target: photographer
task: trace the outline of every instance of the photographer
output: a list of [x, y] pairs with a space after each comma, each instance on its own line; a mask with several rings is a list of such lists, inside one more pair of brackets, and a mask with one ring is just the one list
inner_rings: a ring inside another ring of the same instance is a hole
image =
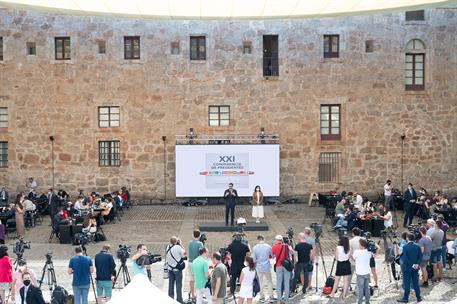
[[75, 304], [88, 304], [88, 294], [90, 286], [90, 275], [94, 270], [92, 261], [90, 257], [83, 255], [81, 247], [76, 247], [74, 257], [70, 259], [68, 270], [68, 274], [73, 275], [72, 285], [75, 302]]
[[421, 248], [422, 254], [422, 259], [420, 265], [421, 270], [422, 274], [422, 281], [423, 279], [422, 285], [423, 287], [427, 287], [429, 286], [428, 281], [428, 277], [427, 266], [429, 262], [431, 257], [432, 245], [432, 240], [426, 235], [427, 231], [425, 227], [422, 226], [420, 229], [421, 238], [418, 243]]
[[102, 303], [103, 295], [107, 303], [110, 299], [112, 294], [112, 277], [115, 270], [116, 265], [113, 257], [110, 251], [111, 246], [109, 244], [105, 244], [100, 252], [95, 256], [96, 278], [97, 294], [99, 303]]
[[203, 249], [203, 244], [200, 240], [200, 238], [201, 234], [199, 230], [194, 230], [193, 233], [193, 239], [189, 241], [188, 248], [188, 269], [187, 274], [189, 278], [190, 292], [190, 296], [192, 300], [196, 300], [195, 287], [195, 281], [192, 270], [192, 263], [199, 255], [199, 251], [202, 247]]
[[29, 278], [33, 284], [34, 285], [36, 285], [36, 276], [35, 272], [31, 269], [27, 267], [27, 265], [26, 260], [22, 259], [18, 261], [18, 271], [15, 272], [13, 276], [13, 282], [11, 292], [11, 300], [17, 304], [22, 304], [21, 302], [20, 289], [25, 286], [24, 285], [23, 278], [22, 279], [23, 274], [27, 273], [29, 274]]
[[275, 236], [276, 244], [272, 248], [273, 255], [275, 256], [276, 261], [274, 266], [276, 274], [276, 289], [278, 301], [282, 299], [283, 302], [289, 302], [291, 272], [286, 269], [282, 265], [283, 260], [290, 259], [291, 250], [289, 245], [283, 243], [283, 238], [280, 234]]
[[294, 249], [298, 258], [297, 257], [297, 262], [295, 265], [293, 283], [291, 290], [295, 291], [299, 278], [303, 286], [302, 293], [305, 294], [307, 290], [309, 276], [308, 273], [309, 269], [313, 267], [312, 261], [314, 258], [314, 253], [313, 246], [306, 242], [305, 235], [304, 233], [299, 233], [299, 242]]
[[133, 260], [132, 266], [133, 276], [140, 274], [146, 275], [146, 270], [145, 265], [138, 265], [137, 260], [141, 257], [147, 255], [148, 255], [148, 251], [147, 247], [143, 244], [139, 244], [137, 247], [137, 252], [132, 258], [132, 262]]
[[182, 271], [185, 266], [184, 262], [185, 250], [181, 245], [180, 240], [175, 236], [170, 237], [170, 243], [166, 249], [166, 262], [168, 266], [168, 296], [174, 300], [174, 290], [176, 285], [176, 299], [178, 303], [183, 303], [182, 294]]
[[243, 236], [241, 234], [237, 233], [234, 238], [231, 244], [227, 247], [227, 251], [231, 254], [232, 263], [230, 269], [230, 291], [233, 296], [236, 286], [236, 280], [240, 277], [241, 271], [244, 267], [244, 263], [246, 255], [250, 252], [250, 248], [245, 244], [242, 241]]

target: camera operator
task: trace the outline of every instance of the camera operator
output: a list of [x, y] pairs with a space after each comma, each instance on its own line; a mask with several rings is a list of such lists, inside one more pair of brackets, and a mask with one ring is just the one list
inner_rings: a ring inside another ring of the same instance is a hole
[[19, 297], [19, 301], [18, 303], [16, 299], [16, 303], [39, 304], [45, 304], [41, 290], [37, 287], [33, 286], [36, 285], [31, 281], [31, 276], [28, 272], [24, 272], [21, 277], [22, 282], [23, 281], [24, 285], [19, 291], [20, 296]]
[[90, 286], [90, 277], [92, 272], [94, 272], [93, 264], [91, 258], [83, 255], [81, 247], [76, 247], [74, 257], [70, 259], [68, 270], [68, 274], [71, 275], [73, 274], [73, 278], [72, 285], [75, 302], [75, 304], [88, 304], [88, 294]]
[[422, 274], [422, 286], [424, 287], [429, 287], [428, 280], [427, 266], [430, 260], [432, 248], [432, 240], [426, 235], [427, 231], [425, 227], [421, 226], [420, 229], [421, 238], [418, 242], [419, 246], [421, 247], [422, 255], [422, 259], [420, 265], [421, 270]]
[[223, 304], [226, 296], [227, 282], [228, 272], [226, 266], [221, 261], [221, 256], [219, 252], [215, 252], [212, 256], [212, 261], [214, 268], [211, 274], [211, 280], [212, 298], [213, 304]]
[[193, 236], [192, 240], [189, 241], [188, 248], [188, 269], [187, 274], [189, 278], [190, 292], [190, 296], [192, 300], [196, 300], [195, 287], [195, 281], [192, 270], [192, 263], [199, 255], [199, 251], [202, 247], [203, 249], [203, 244], [200, 240], [200, 237], [201, 233], [198, 229], [193, 231]]
[[98, 302], [102, 304], [103, 294], [107, 303], [109, 301], [112, 295], [112, 277], [115, 272], [116, 265], [113, 257], [110, 251], [111, 246], [109, 244], [105, 244], [100, 252], [96, 254], [95, 258], [96, 276], [96, 281]]
[[308, 282], [309, 277], [308, 272], [313, 266], [312, 261], [314, 258], [314, 253], [313, 246], [306, 242], [305, 235], [304, 233], [299, 233], [299, 243], [295, 246], [294, 250], [295, 250], [297, 256], [297, 260], [295, 265], [293, 283], [291, 290], [295, 291], [299, 278], [303, 286], [302, 293], [305, 294], [307, 290]]
[[367, 250], [367, 240], [363, 238], [359, 238], [359, 247], [352, 254], [352, 258], [355, 262], [355, 271], [357, 278], [358, 304], [363, 304], [363, 299], [365, 296], [365, 301], [367, 304], [370, 303], [370, 290], [369, 286], [370, 278], [370, 259], [372, 258], [373, 254]]
[[23, 274], [28, 273], [29, 275], [29, 279], [32, 281], [33, 285], [36, 285], [36, 276], [35, 272], [31, 269], [27, 267], [27, 265], [26, 260], [22, 259], [18, 261], [18, 271], [15, 272], [13, 276], [13, 282], [11, 292], [11, 300], [17, 304], [22, 304], [21, 299], [20, 293], [20, 289], [25, 286], [24, 285], [23, 278], [22, 279]]
[[148, 251], [147, 247], [143, 244], [139, 244], [137, 247], [137, 252], [132, 258], [132, 262], [133, 260], [132, 266], [133, 276], [140, 274], [146, 275], [146, 270], [145, 265], [138, 265], [137, 260], [141, 257], [147, 255], [148, 255]]
[[168, 266], [168, 296], [174, 300], [174, 290], [176, 285], [176, 301], [183, 304], [182, 293], [182, 278], [183, 280], [182, 271], [185, 266], [183, 259], [184, 259], [186, 253], [184, 249], [181, 245], [180, 240], [175, 236], [170, 237], [170, 243], [166, 249], [166, 262]]
[[244, 263], [246, 255], [250, 252], [250, 247], [242, 242], [243, 234], [237, 233], [234, 237], [232, 243], [227, 247], [227, 251], [231, 254], [232, 263], [230, 269], [230, 291], [232, 295], [235, 293], [236, 281], [239, 277], [244, 266], [245, 268]]
[[410, 289], [412, 283], [416, 296], [418, 302], [422, 301], [419, 284], [418, 275], [419, 265], [422, 259], [422, 252], [419, 246], [414, 242], [415, 238], [414, 234], [408, 232], [407, 237], [408, 243], [403, 246], [401, 258], [402, 261], [401, 266], [403, 277], [403, 283], [404, 295], [402, 299], [398, 299], [397, 302], [404, 303], [408, 303], [409, 299]]

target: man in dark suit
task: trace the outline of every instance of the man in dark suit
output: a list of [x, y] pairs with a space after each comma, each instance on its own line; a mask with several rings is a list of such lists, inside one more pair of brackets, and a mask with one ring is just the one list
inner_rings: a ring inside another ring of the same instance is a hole
[[45, 304], [45, 302], [43, 298], [41, 290], [33, 285], [31, 281], [31, 277], [29, 273], [27, 272], [22, 273], [22, 277], [24, 285], [20, 290], [21, 302], [21, 304], [27, 303], [28, 304]]
[[422, 259], [422, 251], [419, 245], [414, 242], [414, 236], [412, 233], [408, 233], [407, 237], [408, 243], [404, 246], [402, 250], [401, 261], [401, 268], [403, 275], [403, 283], [404, 295], [402, 299], [398, 299], [397, 302], [404, 303], [408, 303], [409, 299], [410, 289], [412, 283], [415, 293], [417, 300], [417, 302], [421, 302], [422, 300], [420, 293], [419, 280], [418, 272], [420, 268], [420, 264]]
[[408, 188], [404, 193], [403, 197], [404, 201], [404, 213], [405, 211], [403, 226], [406, 227], [411, 224], [416, 210], [416, 205], [417, 195], [411, 183], [408, 183]]
[[237, 192], [233, 187], [233, 183], [229, 183], [229, 187], [224, 193], [225, 205], [226, 209], [225, 216], [225, 223], [227, 227], [228, 225], [228, 218], [230, 212], [231, 223], [231, 226], [235, 226], [234, 225], [235, 207], [238, 200], [238, 196]]
[[59, 197], [55, 194], [54, 190], [51, 188], [48, 193], [47, 197], [48, 203], [50, 207], [50, 212], [51, 222], [53, 219], [54, 215], [58, 213], [60, 208], [60, 201]]

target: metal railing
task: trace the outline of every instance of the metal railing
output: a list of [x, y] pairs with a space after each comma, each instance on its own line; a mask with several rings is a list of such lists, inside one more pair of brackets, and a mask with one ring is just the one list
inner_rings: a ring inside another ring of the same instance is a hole
[[176, 144], [275, 144], [279, 142], [279, 136], [276, 134], [266, 134], [262, 135], [258, 134], [233, 134], [215, 135], [195, 134], [191, 135], [176, 135]]

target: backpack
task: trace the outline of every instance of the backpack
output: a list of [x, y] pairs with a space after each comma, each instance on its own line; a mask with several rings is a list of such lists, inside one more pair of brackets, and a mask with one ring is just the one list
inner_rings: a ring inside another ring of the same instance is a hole
[[107, 241], [106, 240], [106, 238], [102, 233], [98, 232], [96, 233], [95, 234], [94, 238], [95, 242]]
[[334, 276], [332, 274], [336, 259], [334, 259], [332, 265], [330, 273], [326, 280], [325, 285], [325, 287], [333, 287], [335, 280]]
[[68, 293], [64, 288], [60, 286], [56, 286], [52, 293], [51, 302], [51, 304], [67, 304]]

